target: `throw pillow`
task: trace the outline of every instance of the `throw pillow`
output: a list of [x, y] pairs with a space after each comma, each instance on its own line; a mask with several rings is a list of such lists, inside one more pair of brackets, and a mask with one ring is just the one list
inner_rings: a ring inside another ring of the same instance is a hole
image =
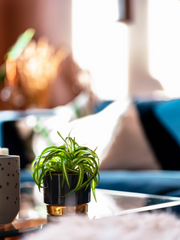
[[136, 109], [134, 105], [130, 99], [122, 99], [114, 102], [100, 112], [92, 115], [75, 120], [69, 123], [67, 128], [65, 128], [60, 132], [64, 132], [65, 136], [71, 129], [71, 136], [74, 137], [79, 144], [84, 144], [90, 148], [95, 149], [98, 145], [97, 152], [101, 160], [100, 167], [101, 170], [108, 169], [128, 169], [132, 170], [139, 169], [160, 169], [160, 165], [159, 165], [149, 144], [145, 136], [140, 123]]

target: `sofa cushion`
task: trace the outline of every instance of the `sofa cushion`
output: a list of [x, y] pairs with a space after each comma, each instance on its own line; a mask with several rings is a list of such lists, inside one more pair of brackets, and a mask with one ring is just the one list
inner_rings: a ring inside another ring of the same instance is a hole
[[97, 147], [97, 153], [100, 158], [100, 169], [160, 169], [160, 165], [156, 159], [143, 131], [138, 117], [136, 108], [134, 106], [133, 102], [129, 99], [121, 99], [112, 103], [107, 107], [99, 113], [75, 120], [68, 124], [67, 128], [63, 127], [60, 131], [64, 137], [71, 131], [71, 136], [74, 137], [79, 144], [84, 144], [89, 147], [93, 149]]
[[109, 144], [108, 150], [106, 155], [102, 160], [100, 168], [101, 170], [106, 169], [127, 169], [131, 170], [150, 169], [160, 169], [160, 165], [159, 165], [146, 137], [142, 128], [141, 123], [138, 116], [137, 111], [133, 103], [130, 103], [127, 113], [122, 115], [117, 119], [117, 123], [116, 130], [114, 136]]
[[180, 171], [158, 171], [154, 170], [140, 171], [130, 171], [114, 170], [112, 171], [100, 171], [100, 182], [98, 186], [98, 188], [104, 189], [124, 191], [131, 192], [143, 193], [148, 194], [163, 195], [180, 197]]
[[162, 169], [169, 170], [180, 170], [180, 99], [173, 99], [175, 100], [163, 101], [156, 101], [136, 102], [136, 105], [143, 128], [147, 138], [155, 154], [157, 159], [162, 167]]

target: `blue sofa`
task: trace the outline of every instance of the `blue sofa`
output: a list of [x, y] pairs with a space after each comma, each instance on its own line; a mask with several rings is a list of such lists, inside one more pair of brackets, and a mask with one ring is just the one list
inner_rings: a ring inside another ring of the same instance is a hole
[[[180, 171], [135, 171], [115, 170], [109, 171], [100, 171], [100, 182], [97, 188], [104, 189], [115, 190], [131, 192], [143, 193], [147, 194], [164, 195], [169, 196], [180, 197]], [[21, 182], [32, 182], [33, 179], [29, 171], [22, 168], [20, 178], [21, 176]]]
[[135, 192], [148, 194], [163, 195], [169, 196], [180, 197], [180, 171], [166, 171], [168, 170], [156, 171], [151, 170], [149, 171], [133, 171], [117, 170], [111, 171], [101, 171], [100, 174], [101, 179], [98, 188], [105, 189], [125, 191], [131, 192]]
[[[142, 193], [164, 195], [180, 197], [180, 99], [173, 99], [175, 100], [163, 101], [140, 101], [135, 100], [134, 103], [136, 105], [144, 131], [151, 146], [162, 168], [162, 171], [129, 171], [121, 170], [101, 171], [100, 174], [101, 179], [98, 188]], [[34, 181], [28, 171], [21, 169], [21, 182], [28, 181]], [[97, 112], [101, 110], [112, 102], [110, 101], [106, 102], [98, 103], [95, 110]], [[3, 132], [2, 130], [3, 122], [8, 120], [6, 115], [0, 122], [1, 132], [0, 141], [3, 148]]]
[[[144, 132], [152, 149], [162, 168], [162, 171], [126, 171], [122, 170], [112, 171], [101, 171], [101, 180], [98, 187], [104, 189], [119, 190], [124, 191], [144, 193], [148, 194], [152, 194], [172, 196], [180, 197], [180, 99], [174, 99], [172, 100], [161, 101], [139, 100], [134, 100]], [[100, 105], [103, 107], [105, 104]]]

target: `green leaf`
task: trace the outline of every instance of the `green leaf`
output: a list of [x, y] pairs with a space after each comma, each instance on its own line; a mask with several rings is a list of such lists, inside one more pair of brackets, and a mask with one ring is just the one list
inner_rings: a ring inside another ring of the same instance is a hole
[[66, 181], [69, 188], [70, 188], [69, 180], [67, 171], [65, 163], [65, 159], [63, 162], [62, 160], [62, 173]]
[[65, 139], [61, 136], [61, 134], [57, 131], [58, 134], [65, 143], [66, 143]]
[[6, 58], [10, 61], [14, 61], [17, 60], [23, 51], [34, 35], [35, 34], [35, 30], [31, 28], [29, 29], [27, 29], [21, 36], [20, 35], [18, 39], [11, 49], [6, 55], [5, 58]]
[[91, 184], [91, 185], [93, 196], [96, 202], [97, 202], [95, 191], [96, 185], [94, 179], [92, 179]]
[[77, 184], [75, 188], [64, 195], [65, 196], [66, 196], [74, 192], [79, 190], [80, 188], [81, 190], [81, 186], [83, 182], [84, 178], [84, 172], [83, 168], [81, 164], [78, 165], [79, 169], [79, 173], [78, 180]]

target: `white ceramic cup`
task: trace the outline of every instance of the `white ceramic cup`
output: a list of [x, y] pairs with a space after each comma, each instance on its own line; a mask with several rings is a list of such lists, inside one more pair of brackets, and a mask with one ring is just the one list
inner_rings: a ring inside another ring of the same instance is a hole
[[11, 155], [0, 155], [0, 224], [4, 224], [11, 223], [15, 218], [19, 211], [20, 203], [20, 158], [19, 156]]

